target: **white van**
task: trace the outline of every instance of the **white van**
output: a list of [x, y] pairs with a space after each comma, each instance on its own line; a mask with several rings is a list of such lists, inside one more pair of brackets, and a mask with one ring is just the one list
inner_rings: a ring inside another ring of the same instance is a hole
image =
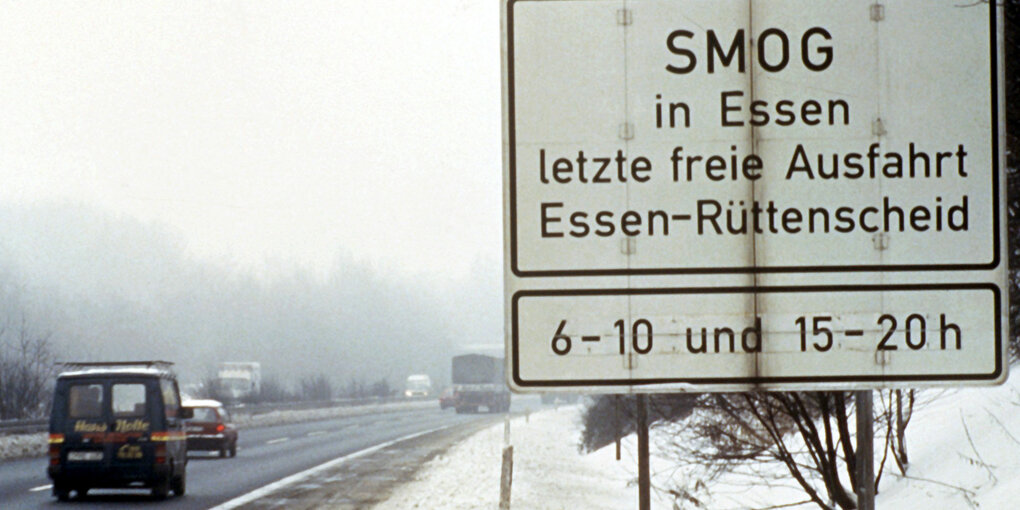
[[406, 379], [404, 396], [409, 398], [420, 397], [429, 397], [433, 393], [431, 380], [428, 375], [420, 374], [414, 374], [416, 375], [411, 375]]

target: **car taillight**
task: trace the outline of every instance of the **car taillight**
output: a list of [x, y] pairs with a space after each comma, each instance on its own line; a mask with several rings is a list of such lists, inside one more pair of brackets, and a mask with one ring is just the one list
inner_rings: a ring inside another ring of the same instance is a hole
[[221, 423], [216, 425], [216, 432], [221, 433], [225, 430], [225, 425]]
[[48, 439], [49, 449], [48, 447], [49, 461], [49, 465], [54, 466], [59, 465], [61, 444], [62, 445], [64, 441], [64, 434], [50, 434]]

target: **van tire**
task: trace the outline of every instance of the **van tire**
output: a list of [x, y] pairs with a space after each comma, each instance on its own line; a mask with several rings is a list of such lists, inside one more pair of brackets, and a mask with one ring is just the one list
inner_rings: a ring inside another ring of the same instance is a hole
[[231, 443], [229, 450], [229, 457], [233, 458], [234, 457], [236, 456], [237, 447], [236, 443], [236, 439], [235, 441]]
[[64, 483], [54, 482], [52, 490], [53, 494], [58, 500], [58, 501], [65, 502], [70, 500], [70, 495], [71, 489]]
[[159, 481], [152, 487], [151, 492], [153, 498], [157, 500], [161, 500], [166, 499], [170, 491], [170, 477], [168, 477], [163, 479]]
[[176, 497], [184, 496], [186, 491], [186, 471], [180, 474], [180, 476], [174, 478], [171, 483], [171, 488]]

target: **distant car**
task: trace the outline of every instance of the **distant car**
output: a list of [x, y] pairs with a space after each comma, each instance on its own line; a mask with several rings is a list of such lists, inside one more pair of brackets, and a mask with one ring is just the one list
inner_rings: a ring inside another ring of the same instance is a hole
[[232, 422], [228, 412], [221, 402], [214, 400], [190, 400], [184, 402], [184, 406], [191, 409], [193, 417], [187, 420], [186, 430], [188, 451], [218, 451], [220, 457], [234, 457], [236, 453], [238, 434], [237, 428]]
[[429, 397], [432, 393], [432, 383], [430, 377], [424, 374], [414, 374], [416, 375], [411, 375], [406, 379], [404, 395], [409, 398], [422, 397]]
[[445, 410], [447, 408], [456, 406], [456, 398], [454, 392], [452, 388], [446, 388], [441, 394], [439, 398], [439, 403], [441, 410]]

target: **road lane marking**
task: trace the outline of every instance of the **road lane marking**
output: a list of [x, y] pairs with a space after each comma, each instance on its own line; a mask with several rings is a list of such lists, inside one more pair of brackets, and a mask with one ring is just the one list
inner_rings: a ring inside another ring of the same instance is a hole
[[288, 441], [291, 439], [288, 437], [282, 437], [284, 438], [280, 438], [267, 441], [266, 444], [269, 445], [276, 444]]
[[36, 487], [29, 489], [29, 492], [42, 492], [40, 491], [48, 490], [52, 488], [52, 484], [48, 484], [50, 485], [45, 485]]
[[306, 470], [284, 478], [211, 508], [210, 510], [231, 510], [266, 496], [273, 492], [285, 487], [304, 480], [320, 472], [341, 464], [355, 458], [370, 454], [398, 443], [454, 426], [456, 424], [451, 424], [411, 434], [369, 447], [310, 468]]
[[326, 434], [326, 431], [318, 430], [320, 431], [313, 431], [308, 433], [307, 435], [308, 437], [312, 437]]

